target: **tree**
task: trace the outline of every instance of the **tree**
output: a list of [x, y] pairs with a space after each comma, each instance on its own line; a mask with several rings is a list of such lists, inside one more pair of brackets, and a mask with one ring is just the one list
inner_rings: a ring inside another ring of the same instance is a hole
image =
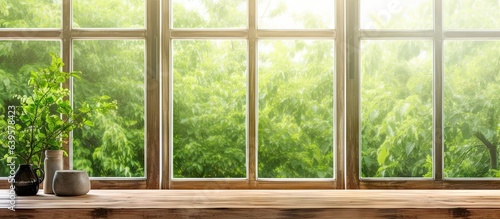
[[[362, 142], [362, 175], [366, 177], [432, 177], [432, 171], [432, 115], [431, 96], [432, 88], [430, 71], [432, 48], [427, 45], [419, 45], [414, 41], [393, 41], [389, 43], [366, 43], [362, 50], [363, 57], [362, 100]], [[446, 40], [444, 52], [444, 126], [445, 152], [444, 159], [445, 177], [475, 177], [500, 176], [497, 171], [499, 136], [498, 128], [500, 117], [499, 110], [500, 102], [498, 98], [500, 66], [497, 59], [491, 57], [499, 57], [500, 46], [498, 42], [482, 42], [475, 40]], [[497, 1], [477, 1], [463, 0], [461, 1], [445, 1], [444, 16], [445, 28], [484, 28], [499, 27], [498, 19], [494, 19], [500, 7]], [[406, 27], [415, 27], [411, 22], [419, 19], [406, 19], [399, 17], [414, 14], [418, 17], [426, 17], [429, 13], [425, 5], [414, 10], [396, 15], [386, 23], [380, 23], [382, 28], [393, 28], [404, 23]]]
[[[258, 171], [260, 177], [297, 178], [329, 178], [333, 176], [334, 116], [334, 42], [326, 40], [259, 40], [258, 94]], [[173, 42], [173, 151], [174, 177], [246, 177], [247, 67], [248, 52], [245, 40], [175, 40]], [[373, 41], [362, 41], [361, 56], [362, 71], [361, 104], [361, 176], [366, 177], [432, 177], [433, 111], [433, 45], [431, 40], [396, 40]], [[100, 115], [95, 128], [74, 131], [75, 156], [74, 163], [75, 168], [88, 170], [93, 176], [144, 176], [144, 40], [74, 40], [74, 69], [84, 72], [83, 81], [75, 84], [75, 108], [82, 101], [105, 92], [118, 101], [119, 110], [117, 114]], [[475, 177], [500, 176], [498, 169], [498, 146], [500, 142], [499, 64], [500, 46], [497, 41], [453, 40], [446, 39], [444, 45], [444, 102], [445, 176], [450, 177]], [[0, 42], [0, 89], [3, 94], [21, 94], [28, 91], [25, 82], [30, 71], [48, 64], [46, 54], [60, 51], [60, 41], [4, 41]], [[197, 1], [172, 1], [174, 13], [173, 26], [177, 28], [246, 28], [247, 16], [241, 8], [246, 7], [246, 0]], [[144, 0], [112, 1], [73, 1], [75, 28], [113, 27], [144, 28]], [[0, 1], [0, 27], [52, 27], [60, 24], [61, 1], [19, 1]], [[479, 27], [484, 29], [500, 27], [500, 6], [496, 0], [444, 0], [444, 29]], [[405, 28], [432, 28], [432, 1], [415, 1], [419, 6], [387, 16], [375, 13], [369, 15], [376, 27], [384, 29]], [[307, 19], [302, 15], [293, 15], [306, 29], [327, 26], [321, 18], [308, 14]], [[290, 12], [287, 4], [279, 4], [263, 16], [279, 17]], [[5, 116], [5, 106], [16, 103], [9, 96], [1, 96], [0, 112]], [[36, 11], [43, 7], [47, 12], [40, 16]], [[259, 21], [270, 18], [259, 17]], [[263, 0], [258, 4], [270, 3]]]
[[[334, 88], [333, 41], [281, 41], [277, 40], [259, 43], [262, 50], [270, 50], [259, 55], [259, 177], [280, 178], [328, 178], [333, 176], [333, 102]], [[245, 177], [246, 135], [246, 92], [247, 52], [244, 42], [235, 40], [174, 40], [173, 89], [174, 93], [173, 114], [174, 177], [197, 177], [204, 178]], [[241, 2], [230, 1], [200, 1], [199, 7], [191, 8], [174, 2], [174, 27], [186, 28], [191, 27], [239, 27], [246, 16], [234, 13]], [[198, 10], [206, 9], [207, 14], [202, 14]], [[318, 22], [308, 22], [315, 25]]]
[[[75, 60], [74, 68], [85, 72], [81, 81], [75, 84], [75, 107], [80, 108], [80, 104], [104, 93], [110, 93], [113, 99], [119, 100], [119, 110], [117, 114], [98, 114], [99, 121], [93, 121], [97, 125], [91, 129], [82, 129], [74, 132], [74, 168], [87, 170], [92, 176], [144, 176], [144, 51], [145, 44], [143, 40], [92, 41], [76, 40], [73, 48]], [[49, 53], [59, 54], [60, 50], [60, 41], [24, 41], [6, 40], [0, 42], [0, 70], [2, 94], [9, 94], [0, 96], [2, 103], [2, 116], [6, 113], [4, 107], [18, 104], [10, 97], [14, 94], [27, 94], [27, 80], [30, 71], [50, 64]], [[73, 5], [76, 12], [74, 19], [74, 27], [95, 27], [90, 24], [97, 24], [109, 27], [141, 27], [140, 18], [144, 19], [144, 8], [145, 2], [141, 0], [132, 1], [74, 1]], [[46, 0], [42, 1], [13, 1], [9, 0], [0, 2], [6, 6], [4, 11], [2, 6], [0, 12], [3, 16], [0, 20], [0, 27], [13, 27], [60, 28], [61, 1]], [[96, 8], [100, 10], [108, 9], [102, 13], [94, 13]], [[0, 173], [6, 176], [7, 170], [2, 169]], [[39, 13], [40, 9], [44, 9], [45, 13]], [[120, 11], [117, 5], [123, 6]], [[125, 10], [132, 8], [132, 12]]]

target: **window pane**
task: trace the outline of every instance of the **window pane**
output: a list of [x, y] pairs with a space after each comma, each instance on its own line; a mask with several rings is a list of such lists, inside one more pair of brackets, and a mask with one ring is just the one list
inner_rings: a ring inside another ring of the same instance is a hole
[[240, 40], [175, 40], [173, 44], [173, 69], [174, 73], [173, 86], [173, 177], [178, 178], [211, 178], [246, 177], [246, 120], [247, 82], [246, 78], [247, 66], [247, 46], [246, 41]]
[[73, 165], [75, 169], [87, 170], [89, 175], [97, 177], [144, 177], [145, 113], [144, 81], [145, 69], [145, 42], [141, 40], [75, 40], [73, 46], [74, 69], [83, 72], [82, 79], [74, 79], [74, 96], [75, 108], [79, 108], [82, 102], [91, 102], [91, 98], [103, 95], [110, 96], [112, 100], [118, 100], [118, 109], [116, 114], [111, 113], [105, 114], [95, 113], [94, 127], [75, 130], [73, 144], [74, 153], [73, 158]]
[[443, 0], [444, 8], [443, 16], [444, 22], [444, 27], [448, 29], [500, 29], [500, 1], [496, 0]]
[[61, 16], [62, 13], [61, 0], [2, 0], [0, 3], [0, 28], [61, 28], [62, 23]]
[[432, 126], [433, 107], [432, 96], [433, 50], [431, 41], [410, 41], [406, 40], [396, 41], [381, 41], [368, 40], [362, 41], [361, 48], [361, 165], [362, 177], [432, 177], [432, 145], [433, 137]]
[[145, 0], [72, 0], [73, 4], [73, 28], [145, 28]]
[[500, 172], [498, 166], [498, 147], [500, 143], [500, 65], [498, 57], [500, 57], [500, 41], [445, 41], [444, 60], [445, 69], [444, 96], [445, 155], [445, 177], [500, 177]]
[[[20, 103], [12, 97], [15, 95], [28, 95], [28, 81], [31, 71], [36, 71], [40, 68], [44, 68], [50, 66], [51, 62], [51, 58], [50, 53], [60, 55], [60, 41], [10, 41], [0, 40], [0, 127], [0, 150], [1, 158], [8, 152], [8, 149], [3, 147], [7, 145], [7, 118], [8, 106], [16, 106]], [[9, 176], [9, 169], [5, 159], [0, 159], [0, 176]], [[23, 162], [20, 156], [16, 161], [16, 169], [19, 164]], [[20, 147], [18, 144], [16, 147]]]
[[173, 27], [176, 28], [247, 28], [247, 12], [248, 5], [247, 0], [172, 0], [173, 6]]
[[433, 0], [414, 0], [410, 1], [392, 0], [361, 0], [360, 10], [360, 19], [361, 29], [432, 29], [433, 25]]
[[259, 78], [258, 147], [258, 178], [333, 178], [334, 134], [334, 41], [324, 40], [299, 40], [295, 41], [279, 40], [260, 41], [258, 58], [259, 66]]
[[258, 24], [260, 29], [333, 29], [335, 26], [335, 0], [304, 0], [300, 1], [296, 0], [292, 1], [286, 0], [258, 0]]

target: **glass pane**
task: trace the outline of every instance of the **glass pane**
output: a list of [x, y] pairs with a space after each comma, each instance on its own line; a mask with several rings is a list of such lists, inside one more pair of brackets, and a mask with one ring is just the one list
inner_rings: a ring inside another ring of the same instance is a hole
[[247, 28], [247, 12], [248, 5], [247, 0], [172, 0], [173, 8], [173, 27], [176, 28]]
[[[8, 134], [7, 130], [8, 126], [8, 112], [9, 106], [15, 106], [19, 104], [18, 100], [13, 98], [14, 95], [29, 95], [28, 85], [28, 81], [31, 71], [36, 71], [40, 68], [48, 67], [51, 63], [50, 53], [60, 55], [60, 41], [10, 41], [0, 40], [0, 129], [0, 176], [8, 176], [10, 170], [4, 157], [10, 150], [3, 146], [7, 146]], [[15, 162], [15, 170], [19, 164], [24, 163], [20, 156]], [[14, 147], [21, 147], [18, 144]]]
[[433, 29], [433, 0], [414, 0], [410, 1], [392, 0], [361, 0], [360, 11], [360, 19], [361, 29]]
[[500, 171], [498, 165], [498, 147], [500, 143], [500, 65], [498, 57], [500, 57], [500, 41], [446, 41], [444, 55], [445, 74], [444, 89], [444, 106], [445, 170], [445, 177], [500, 177]]
[[73, 12], [73, 28], [145, 28], [145, 0], [72, 0]]
[[145, 173], [144, 151], [145, 139], [145, 83], [145, 42], [141, 40], [75, 40], [73, 44], [74, 69], [83, 73], [82, 79], [74, 79], [74, 102], [75, 108], [81, 107], [82, 102], [91, 102], [91, 99], [103, 95], [107, 95], [118, 102], [118, 109], [116, 113], [95, 113], [94, 127], [75, 130], [73, 134], [73, 168], [87, 170], [89, 175], [97, 177], [143, 177]]
[[500, 1], [496, 0], [443, 0], [444, 8], [444, 14], [443, 12], [444, 26], [447, 29], [500, 29]]
[[335, 0], [304, 0], [300, 1], [296, 0], [292, 1], [286, 0], [258, 0], [258, 23], [259, 29], [333, 29], [335, 26]]
[[415, 40], [385, 41], [366, 40], [361, 42], [361, 157], [361, 177], [432, 177], [433, 105], [432, 98], [433, 87], [432, 83], [433, 77], [433, 52], [432, 41]]
[[279, 40], [267, 40], [259, 42], [258, 62], [259, 66], [258, 127], [258, 178], [333, 178], [334, 166], [334, 91], [334, 41], [322, 40], [299, 40], [295, 41]]
[[62, 0], [2, 0], [0, 3], [0, 28], [61, 28], [62, 24]]
[[173, 177], [178, 178], [223, 178], [236, 177], [241, 178], [246, 177], [246, 138], [247, 82], [246, 78], [247, 68], [247, 42], [242, 40], [175, 40], [173, 44], [173, 96]]

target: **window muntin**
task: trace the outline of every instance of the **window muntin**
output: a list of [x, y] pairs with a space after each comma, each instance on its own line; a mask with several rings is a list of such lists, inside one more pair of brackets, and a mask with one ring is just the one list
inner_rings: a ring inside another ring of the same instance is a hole
[[258, 65], [258, 110], [258, 178], [334, 178], [334, 114], [335, 94], [334, 41], [330, 40], [260, 40], [259, 44]]
[[0, 3], [0, 28], [61, 28], [62, 24], [62, 0], [22, 0], [24, 1], [16, 0], [2, 0]]
[[335, 1], [331, 0], [297, 0], [293, 1], [279, 0], [257, 0], [258, 9], [258, 28], [261, 29], [333, 29], [335, 26]]
[[146, 4], [144, 0], [108, 0], [104, 1], [100, 0], [72, 0], [72, 8], [73, 20], [72, 27], [75, 28], [145, 28], [145, 8]]
[[175, 28], [246, 28], [248, 21], [248, 0], [172, 0], [172, 4], [173, 8], [172, 13], [172, 27]]
[[494, 0], [443, 0], [444, 7], [443, 14], [444, 28], [454, 30], [500, 30], [500, 1]]
[[78, 129], [73, 132], [73, 168], [85, 170], [93, 177], [145, 177], [145, 171], [144, 161], [145, 145], [145, 40], [74, 40], [73, 45], [73, 68], [83, 72], [82, 78], [73, 81], [73, 95], [74, 107], [78, 108], [82, 102], [89, 102], [94, 98], [104, 95], [109, 96], [111, 100], [116, 100], [118, 107], [117, 112], [108, 114], [96, 113], [93, 127]]
[[[13, 106], [17, 105], [17, 100], [13, 99], [13, 95], [28, 95], [28, 81], [31, 71], [36, 71], [40, 68], [48, 66], [51, 62], [51, 57], [47, 54], [60, 54], [61, 49], [61, 45], [60, 41], [11, 40], [0, 40], [0, 93], [2, 94], [0, 97], [0, 127], [3, 127], [0, 131], [0, 153], [2, 158], [8, 152], [8, 148], [4, 147], [7, 143], [5, 141], [7, 133], [3, 128], [7, 125], [7, 112], [8, 106]], [[0, 158], [0, 163], [2, 167], [0, 170], [0, 176], [5, 177], [10, 175], [6, 160]], [[14, 163], [18, 164], [23, 161], [19, 159]], [[18, 144], [16, 147], [20, 147]]]
[[173, 40], [173, 146], [173, 164], [172, 169], [174, 178], [245, 178], [247, 174], [246, 156], [247, 146], [246, 132], [247, 92], [247, 43], [243, 40]]
[[391, 0], [392, 1], [384, 0], [360, 0], [360, 25], [361, 29], [432, 29], [433, 25], [433, 0], [415, 0], [411, 1]]
[[500, 55], [500, 41], [456, 40], [445, 41], [444, 48], [444, 146], [445, 151], [444, 164], [445, 177], [453, 178], [476, 177], [500, 177], [498, 165], [498, 153], [497, 148], [500, 143], [500, 101], [498, 93], [500, 89], [500, 64], [497, 59]]
[[362, 40], [361, 45], [361, 157], [361, 178], [380, 177], [432, 177], [433, 110], [432, 85], [433, 76], [432, 72], [433, 66], [432, 56], [433, 52], [432, 42], [427, 40]]

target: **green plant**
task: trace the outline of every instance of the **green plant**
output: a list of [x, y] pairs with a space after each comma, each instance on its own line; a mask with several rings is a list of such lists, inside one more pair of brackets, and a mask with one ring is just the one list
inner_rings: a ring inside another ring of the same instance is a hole
[[32, 71], [28, 83], [30, 91], [29, 95], [15, 95], [14, 98], [19, 101], [19, 106], [16, 107], [16, 124], [15, 128], [17, 145], [14, 155], [9, 154], [5, 155], [8, 161], [16, 157], [24, 160], [26, 164], [36, 164], [40, 166], [42, 159], [45, 150], [58, 150], [62, 149], [62, 143], [69, 137], [69, 133], [76, 128], [88, 127], [93, 126], [93, 118], [96, 112], [106, 113], [117, 109], [117, 105], [116, 101], [111, 101], [108, 96], [102, 96], [94, 98], [92, 103], [83, 103], [77, 110], [73, 110], [69, 97], [70, 90], [60, 85], [72, 78], [78, 79], [82, 72], [74, 71], [69, 73], [61, 71], [64, 64], [61, 59], [51, 54], [52, 60], [51, 65], [38, 71]]

